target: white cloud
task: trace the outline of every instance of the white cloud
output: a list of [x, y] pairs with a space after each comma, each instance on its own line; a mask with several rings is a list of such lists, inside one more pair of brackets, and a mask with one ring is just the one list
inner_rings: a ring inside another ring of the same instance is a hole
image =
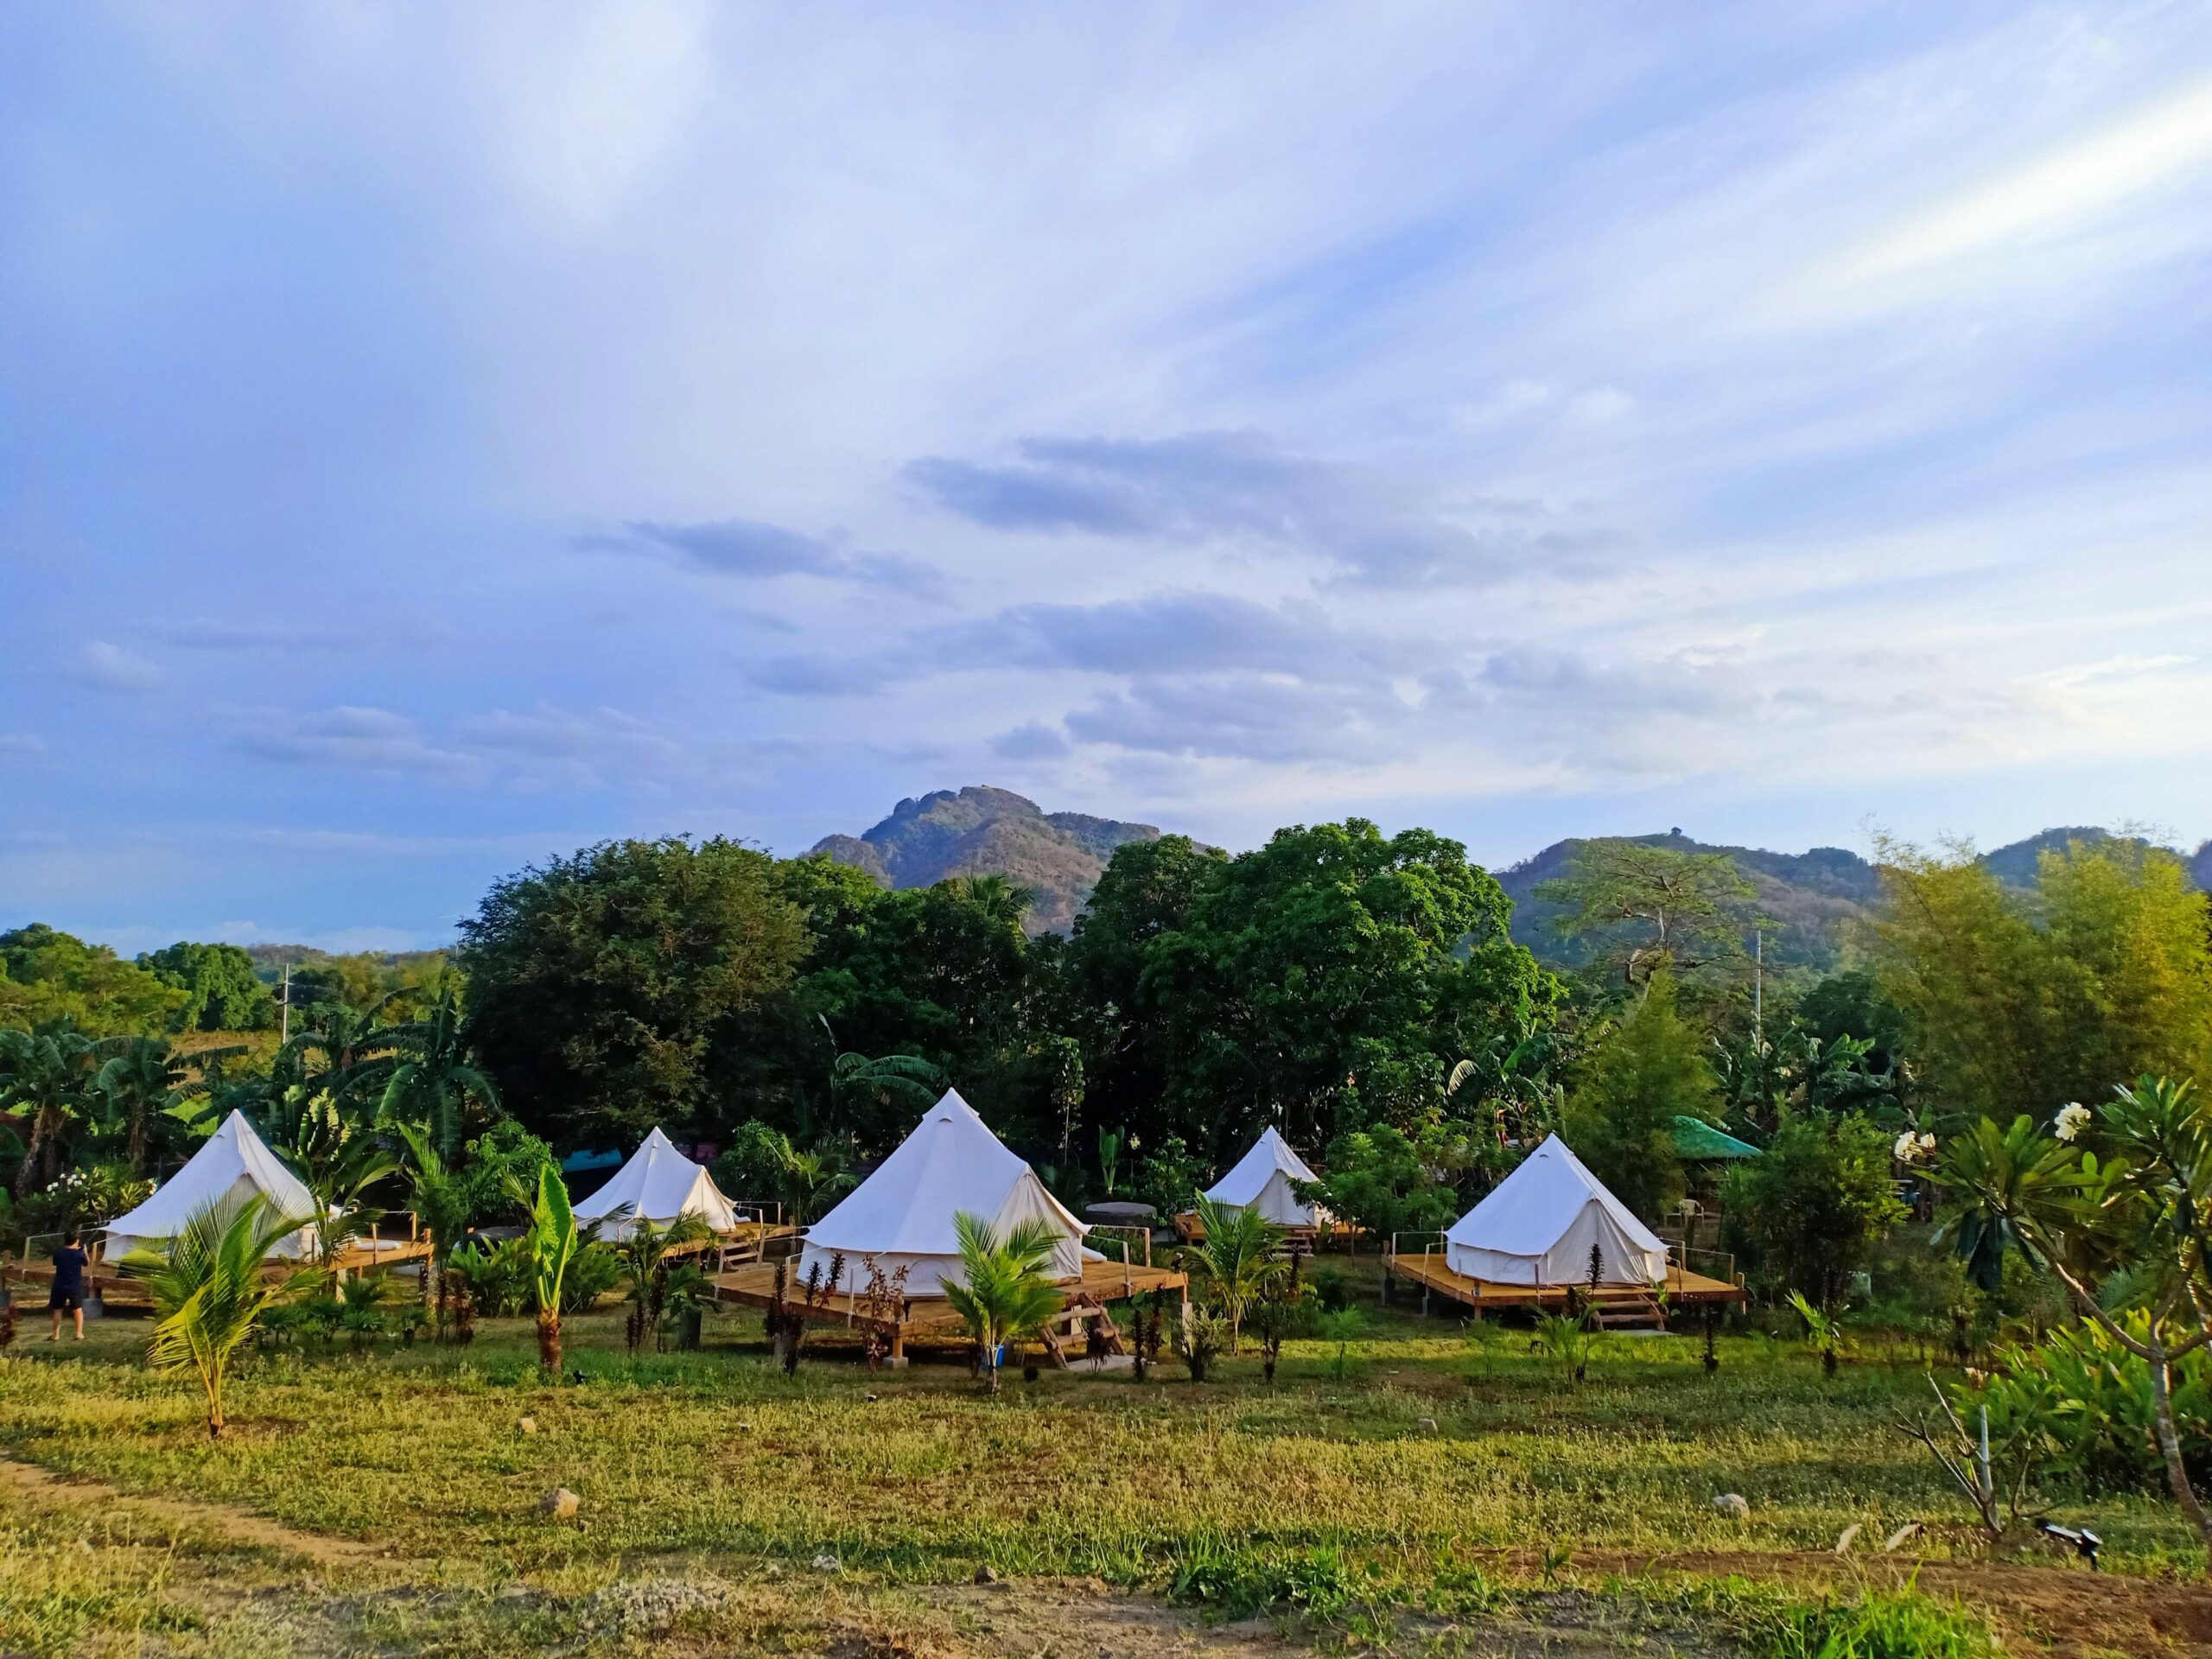
[[157, 690], [164, 683], [164, 675], [156, 664], [128, 648], [110, 641], [92, 639], [82, 645], [70, 665], [69, 673], [81, 683], [110, 691], [137, 693]]

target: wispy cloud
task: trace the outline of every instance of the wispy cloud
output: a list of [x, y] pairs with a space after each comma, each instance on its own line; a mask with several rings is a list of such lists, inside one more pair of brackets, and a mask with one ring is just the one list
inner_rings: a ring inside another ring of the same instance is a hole
[[800, 575], [886, 589], [916, 596], [937, 596], [944, 588], [940, 574], [924, 563], [903, 556], [859, 551], [844, 545], [843, 537], [820, 537], [761, 521], [732, 518], [688, 524], [632, 521], [627, 538], [595, 536], [585, 538], [586, 546], [633, 551], [642, 544], [673, 556], [690, 567], [721, 575], [761, 579]]
[[[1451, 504], [1414, 484], [1292, 451], [1262, 433], [1214, 430], [1155, 439], [1029, 438], [1018, 444], [1015, 461], [992, 464], [930, 456], [908, 463], [904, 475], [925, 499], [988, 529], [1188, 542], [1240, 540], [1312, 555], [1341, 579], [1383, 587], [1427, 587], [1484, 583], [1533, 571], [1553, 576], [1586, 576], [1601, 569], [1611, 537], [1599, 529], [1566, 525], [1534, 504], [1478, 499]], [[1610, 419], [1626, 404], [1616, 395], [1591, 407], [1593, 418]]]

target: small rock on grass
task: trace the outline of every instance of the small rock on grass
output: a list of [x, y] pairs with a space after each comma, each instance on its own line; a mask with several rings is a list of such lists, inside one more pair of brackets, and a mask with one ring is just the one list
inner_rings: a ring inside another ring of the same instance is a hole
[[978, 1585], [988, 1585], [997, 1583], [999, 1574], [987, 1563], [977, 1566], [973, 1575], [973, 1582]]
[[813, 1570], [826, 1573], [836, 1573], [842, 1571], [842, 1564], [836, 1556], [823, 1553], [814, 1557], [810, 1564]]
[[534, 1417], [530, 1415], [524, 1415], [518, 1420], [518, 1432], [526, 1436], [535, 1435], [537, 1432], [537, 1425]]
[[1746, 1518], [1751, 1511], [1749, 1503], [1743, 1496], [1734, 1493], [1726, 1493], [1713, 1497], [1711, 1506], [1716, 1513], [1730, 1518], [1739, 1519]]
[[568, 1521], [575, 1518], [580, 1510], [581, 1500], [577, 1494], [564, 1487], [557, 1487], [548, 1491], [541, 1499], [538, 1505], [540, 1515], [553, 1521]]

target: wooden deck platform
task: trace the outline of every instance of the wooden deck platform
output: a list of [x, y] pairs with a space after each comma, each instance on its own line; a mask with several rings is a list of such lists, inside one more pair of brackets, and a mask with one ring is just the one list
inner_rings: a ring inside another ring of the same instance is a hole
[[[858, 1332], [877, 1325], [890, 1338], [892, 1356], [903, 1357], [908, 1339], [956, 1339], [963, 1334], [963, 1322], [942, 1294], [907, 1298], [903, 1319], [877, 1321], [866, 1313], [863, 1286], [846, 1286], [810, 1308], [806, 1305], [802, 1287], [794, 1276], [786, 1287], [786, 1305], [815, 1325], [848, 1328]], [[1147, 1292], [1187, 1289], [1187, 1275], [1179, 1271], [1137, 1264], [1092, 1261], [1077, 1276], [1058, 1281], [1066, 1304], [1085, 1301], [1103, 1305]], [[717, 1299], [723, 1303], [765, 1309], [772, 1304], [775, 1262], [754, 1262], [731, 1267], [713, 1276]]]
[[[1286, 1226], [1283, 1230], [1288, 1241], [1312, 1248], [1324, 1239], [1356, 1239], [1360, 1230], [1349, 1223], [1332, 1219], [1324, 1225]], [[1171, 1216], [1171, 1224], [1179, 1239], [1186, 1243], [1201, 1243], [1205, 1238], [1205, 1228], [1195, 1211], [1184, 1211]]]
[[[388, 1270], [405, 1263], [426, 1259], [431, 1252], [428, 1240], [418, 1238], [372, 1238], [351, 1239], [330, 1265], [342, 1274]], [[152, 1305], [143, 1279], [97, 1255], [89, 1264], [86, 1274], [88, 1291], [107, 1308], [117, 1310], [145, 1309]], [[8, 1262], [0, 1270], [0, 1282], [26, 1286], [41, 1307], [54, 1273], [50, 1259]], [[295, 1262], [271, 1262], [264, 1268], [266, 1274], [276, 1278], [309, 1264]]]
[[[1609, 1307], [1639, 1322], [1659, 1305], [1651, 1287], [1637, 1285], [1602, 1285], [1593, 1294], [1586, 1286], [1539, 1286], [1511, 1285], [1477, 1280], [1449, 1269], [1440, 1251], [1418, 1254], [1393, 1254], [1385, 1258], [1388, 1275], [1421, 1287], [1425, 1301], [1435, 1295], [1480, 1313], [1496, 1310], [1565, 1308], [1572, 1295], [1597, 1306], [1601, 1324]], [[1742, 1285], [1707, 1277], [1670, 1263], [1666, 1283], [1666, 1306], [1747, 1302], [1748, 1292]]]

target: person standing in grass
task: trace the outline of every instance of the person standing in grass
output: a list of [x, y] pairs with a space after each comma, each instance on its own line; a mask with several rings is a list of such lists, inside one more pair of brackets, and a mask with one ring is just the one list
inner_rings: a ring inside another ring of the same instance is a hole
[[48, 1306], [52, 1315], [53, 1329], [48, 1341], [60, 1341], [64, 1312], [73, 1315], [75, 1339], [84, 1341], [84, 1302], [88, 1255], [80, 1244], [80, 1235], [73, 1230], [52, 1255], [53, 1276]]

